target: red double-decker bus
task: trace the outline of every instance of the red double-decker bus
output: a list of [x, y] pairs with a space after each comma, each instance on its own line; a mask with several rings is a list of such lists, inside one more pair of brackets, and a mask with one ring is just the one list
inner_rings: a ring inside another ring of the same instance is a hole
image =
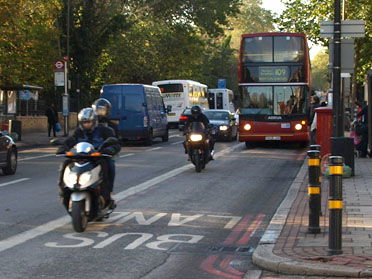
[[308, 121], [310, 97], [310, 61], [306, 35], [298, 33], [256, 33], [242, 35], [238, 69], [239, 81], [239, 91], [241, 103], [239, 111], [239, 141], [244, 142], [248, 148], [254, 142], [270, 141], [297, 142], [303, 145], [307, 145], [309, 138], [309, 125]]

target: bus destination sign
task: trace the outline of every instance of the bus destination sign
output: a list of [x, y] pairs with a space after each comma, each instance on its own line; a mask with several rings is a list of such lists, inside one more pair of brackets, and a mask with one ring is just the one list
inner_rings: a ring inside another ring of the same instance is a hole
[[288, 82], [289, 78], [290, 70], [289, 72], [289, 67], [285, 66], [279, 66], [274, 67], [266, 66], [261, 66], [263, 67], [259, 67], [259, 82]]

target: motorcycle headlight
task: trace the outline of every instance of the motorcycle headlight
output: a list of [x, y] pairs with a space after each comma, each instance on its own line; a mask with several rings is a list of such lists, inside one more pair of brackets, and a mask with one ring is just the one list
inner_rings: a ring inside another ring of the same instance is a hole
[[91, 172], [86, 172], [81, 175], [80, 174], [79, 180], [80, 188], [89, 186], [90, 185], [90, 181], [92, 177], [92, 176]]
[[202, 135], [200, 134], [191, 134], [190, 136], [190, 140], [195, 142], [196, 141], [201, 141], [202, 139]]
[[222, 125], [224, 126], [220, 126], [219, 129], [220, 131], [224, 131], [228, 130], [228, 126]]
[[70, 168], [67, 167], [65, 170], [63, 179], [65, 184], [70, 187], [73, 187], [77, 182], [77, 174], [72, 172], [71, 172]]

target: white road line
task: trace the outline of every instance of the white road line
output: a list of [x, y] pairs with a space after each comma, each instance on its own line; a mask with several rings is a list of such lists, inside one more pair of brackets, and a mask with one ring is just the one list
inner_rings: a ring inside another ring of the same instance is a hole
[[127, 154], [119, 156], [119, 158], [122, 158], [132, 156], [134, 155], [134, 153], [131, 153]]
[[171, 135], [173, 136], [169, 136], [169, 138], [181, 137], [181, 135]]
[[18, 161], [23, 161], [35, 159], [40, 158], [55, 156], [55, 154], [47, 154], [43, 155], [35, 156], [31, 157], [19, 158]]
[[[33, 239], [39, 236], [46, 234], [70, 223], [71, 221], [70, 216], [64, 216], [39, 226], [27, 231], [23, 232], [0, 241], [0, 252], [2, 252], [9, 249]], [[181, 173], [189, 169], [193, 168], [193, 164], [188, 164], [168, 172], [145, 182], [132, 187], [124, 191], [118, 193], [113, 197], [118, 201], [119, 201], [143, 191], [155, 185], [160, 183]], [[223, 156], [223, 154], [231, 152], [243, 144], [238, 144], [236, 145], [217, 153], [215, 157]]]
[[148, 152], [158, 150], [162, 148], [163, 147], [157, 147], [153, 148], [145, 150], [145, 152]]
[[171, 143], [171, 145], [175, 145], [185, 142], [183, 141], [179, 141], [177, 142]]
[[30, 178], [21, 178], [23, 179], [19, 179], [4, 183], [0, 184], [0, 187], [2, 187], [13, 184], [18, 183], [24, 181], [30, 180]]

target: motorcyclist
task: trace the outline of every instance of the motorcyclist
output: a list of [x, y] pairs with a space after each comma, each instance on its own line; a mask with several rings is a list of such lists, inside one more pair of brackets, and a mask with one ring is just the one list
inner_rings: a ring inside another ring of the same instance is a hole
[[[214, 146], [215, 142], [213, 137], [209, 132], [210, 125], [209, 124], [209, 119], [202, 112], [200, 107], [198, 106], [193, 106], [191, 109], [191, 116], [187, 118], [187, 119], [185, 123], [185, 132], [186, 132], [190, 129], [191, 125], [191, 123], [196, 122], [202, 122], [205, 128], [208, 133], [209, 143], [210, 155], [210, 159], [213, 160], [214, 148]], [[187, 154], [186, 142], [185, 144], [184, 142], [185, 152]]]
[[111, 109], [112, 105], [111, 105], [110, 101], [104, 98], [98, 98], [92, 105], [92, 107], [94, 111], [98, 118], [98, 125], [101, 125], [110, 127], [114, 130], [116, 137], [120, 138], [119, 137], [119, 132], [118, 125], [115, 123], [110, 119]]
[[[120, 151], [121, 147], [119, 141], [116, 139], [115, 134], [112, 128], [101, 125], [98, 125], [97, 117], [92, 108], [83, 108], [78, 115], [78, 119], [79, 127], [74, 132], [72, 136], [66, 139], [62, 146], [57, 149], [57, 154], [62, 154], [69, 150], [79, 142], [89, 142], [98, 150], [102, 153], [110, 155], [115, 155]], [[108, 157], [103, 159], [101, 163], [104, 175], [104, 182], [109, 194], [109, 208], [115, 208], [115, 203], [112, 197], [113, 187], [113, 180], [110, 172], [110, 168], [114, 167], [113, 160]], [[67, 160], [62, 164], [59, 185], [61, 188], [63, 184], [63, 172], [67, 165], [71, 163], [71, 160]], [[109, 138], [115, 139], [111, 143], [103, 145], [103, 143]]]

